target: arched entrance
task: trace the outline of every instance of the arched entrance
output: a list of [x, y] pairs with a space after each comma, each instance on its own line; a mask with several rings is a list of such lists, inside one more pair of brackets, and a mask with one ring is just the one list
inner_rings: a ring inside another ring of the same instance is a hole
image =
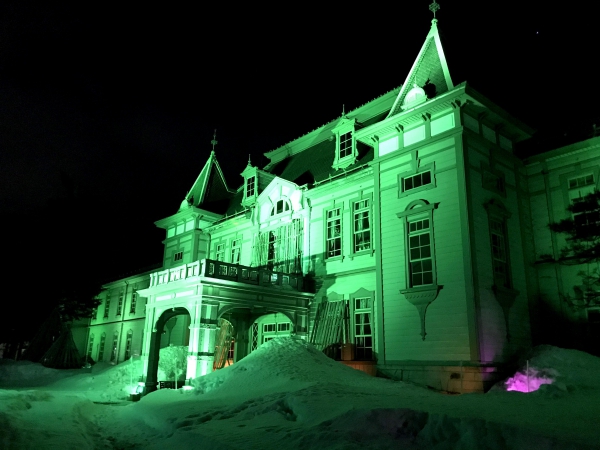
[[[187, 361], [187, 347], [189, 346], [190, 334], [189, 326], [190, 324], [190, 315], [188, 310], [184, 307], [176, 307], [165, 310], [158, 319], [151, 335], [148, 356], [148, 362], [146, 379], [145, 384], [146, 392], [151, 392], [157, 389], [158, 381], [176, 381], [174, 380], [158, 380], [159, 365], [164, 376], [180, 378], [186, 374], [185, 366]], [[160, 364], [161, 349], [163, 354], [171, 361], [167, 364]]]

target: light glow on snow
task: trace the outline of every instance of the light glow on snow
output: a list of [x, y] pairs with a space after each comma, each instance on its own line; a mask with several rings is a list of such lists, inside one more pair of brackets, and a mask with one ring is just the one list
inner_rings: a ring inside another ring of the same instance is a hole
[[512, 377], [507, 380], [505, 384], [507, 391], [516, 391], [526, 393], [537, 391], [542, 384], [552, 384], [554, 380], [548, 377], [542, 376], [536, 369], [530, 368], [528, 372], [518, 372]]

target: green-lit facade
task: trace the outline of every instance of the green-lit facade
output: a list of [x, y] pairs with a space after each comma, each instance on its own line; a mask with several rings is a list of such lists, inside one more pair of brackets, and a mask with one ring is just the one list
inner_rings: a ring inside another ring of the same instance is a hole
[[108, 284], [97, 317], [92, 319], [84, 351], [94, 359], [119, 362], [138, 353], [144, 362], [143, 380], [147, 392], [156, 389], [158, 349], [172, 343], [188, 345], [186, 381], [213, 371], [223, 322], [232, 328], [228, 361], [236, 362], [270, 338], [293, 333], [309, 340], [349, 366], [451, 392], [482, 391], [497, 378], [504, 364], [520, 351], [530, 346], [542, 305], [568, 315], [576, 323], [586, 323], [589, 311], [566, 312], [559, 297], [577, 283], [575, 273], [550, 262], [536, 264], [544, 253], [559, 257], [561, 239], [551, 235], [545, 224], [567, 216], [566, 205], [575, 198], [572, 179], [583, 177], [584, 191], [598, 186], [599, 142], [596, 138], [525, 161], [514, 156], [513, 145], [531, 136], [531, 130], [464, 83], [452, 83], [435, 20], [411, 69], [400, 87], [264, 155], [271, 161], [262, 169], [249, 162], [235, 188], [229, 186], [218, 164], [219, 152], [212, 151], [194, 184], [173, 215], [155, 223], [165, 230], [163, 268]]

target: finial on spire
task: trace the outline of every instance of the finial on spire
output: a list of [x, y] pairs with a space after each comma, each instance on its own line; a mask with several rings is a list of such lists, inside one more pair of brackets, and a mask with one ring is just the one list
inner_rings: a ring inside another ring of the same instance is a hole
[[216, 139], [216, 130], [215, 128], [213, 136], [213, 140], [211, 140], [212, 148], [213, 153], [218, 142]]
[[435, 1], [437, 0], [433, 0], [431, 4], [429, 6], [429, 10], [433, 13], [434, 17], [434, 20], [438, 20], [436, 18], [436, 12], [440, 9], [440, 5]]
[[248, 165], [251, 166], [251, 154], [249, 154]]
[[342, 111], [342, 115], [340, 116], [344, 117], [345, 115], [345, 104], [343, 104]]

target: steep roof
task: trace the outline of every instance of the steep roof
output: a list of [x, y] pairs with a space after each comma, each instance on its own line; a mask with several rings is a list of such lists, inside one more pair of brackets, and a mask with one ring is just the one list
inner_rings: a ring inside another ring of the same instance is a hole
[[216, 157], [213, 149], [204, 167], [189, 192], [185, 198], [190, 205], [220, 214], [224, 213], [228, 210], [230, 201], [234, 196], [236, 191], [229, 189]]
[[450, 75], [441, 42], [437, 26], [437, 20], [433, 18], [431, 28], [419, 53], [389, 113], [388, 117], [395, 115], [401, 112], [407, 94], [415, 85], [423, 87], [428, 81], [436, 86], [436, 95], [443, 94], [454, 87]]

